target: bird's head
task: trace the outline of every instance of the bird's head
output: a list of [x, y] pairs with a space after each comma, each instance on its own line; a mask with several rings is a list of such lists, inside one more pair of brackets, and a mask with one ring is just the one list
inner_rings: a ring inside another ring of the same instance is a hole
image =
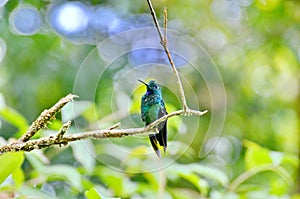
[[149, 83], [145, 83], [144, 81], [138, 79], [138, 81], [139, 81], [144, 84], [146, 85], [147, 89], [147, 93], [148, 95], [153, 94], [157, 94], [161, 95], [161, 89], [159, 85], [153, 80], [149, 81]]

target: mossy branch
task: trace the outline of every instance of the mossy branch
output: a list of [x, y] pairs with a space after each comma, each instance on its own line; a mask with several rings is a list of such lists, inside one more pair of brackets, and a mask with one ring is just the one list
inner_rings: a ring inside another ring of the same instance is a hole
[[18, 141], [23, 142], [25, 142], [35, 135], [35, 133], [41, 129], [47, 128], [46, 127], [48, 122], [54, 119], [56, 114], [60, 111], [63, 106], [74, 99], [75, 97], [79, 97], [78, 96], [71, 94], [70, 94], [65, 97], [61, 99], [53, 106], [48, 110], [47, 109], [43, 111], [40, 115], [31, 125], [28, 130]]

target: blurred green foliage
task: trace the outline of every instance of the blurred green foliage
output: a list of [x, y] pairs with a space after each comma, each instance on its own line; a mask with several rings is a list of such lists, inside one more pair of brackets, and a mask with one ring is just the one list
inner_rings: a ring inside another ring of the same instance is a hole
[[[150, 149], [147, 137], [141, 136], [102, 140], [88, 140], [71, 144], [67, 148], [52, 147], [44, 150], [27, 153], [8, 153], [0, 156], [0, 197], [78, 198], [205, 198], [299, 198], [299, 124], [300, 102], [299, 98], [300, 20], [300, 2], [292, 0], [234, 0], [230, 1], [168, 0], [163, 2], [155, 0], [153, 4], [160, 19], [163, 7], [167, 6], [169, 25], [200, 43], [209, 54], [220, 72], [226, 89], [227, 105], [226, 120], [219, 140], [207, 134], [209, 140], [204, 139], [211, 120], [212, 107], [209, 92], [203, 79], [188, 66], [178, 69], [185, 79], [188, 104], [194, 108], [208, 109], [209, 113], [201, 117], [177, 117], [169, 119], [169, 144], [167, 153], [160, 161], [148, 153]], [[40, 32], [31, 36], [23, 36], [12, 34], [9, 22], [10, 14], [20, 1], [10, 1], [0, 9], [0, 37], [6, 44], [6, 52], [3, 60], [0, 59], [0, 128], [1, 144], [7, 143], [9, 139], [18, 138], [43, 109], [48, 108], [65, 95], [76, 90], [81, 98], [63, 109], [57, 120], [51, 123], [48, 130], [40, 131], [37, 137], [54, 134], [63, 121], [73, 119], [75, 124], [67, 133], [76, 133], [92, 129], [104, 128], [120, 121], [123, 128], [142, 126], [139, 113], [139, 97], [144, 92], [140, 86], [133, 90], [125, 85], [116, 84], [116, 80], [131, 70], [126, 58], [115, 60], [104, 72], [105, 62], [95, 50], [95, 45], [85, 44], [77, 44], [55, 33], [46, 23]], [[108, 5], [126, 14], [149, 14], [146, 2], [123, 0], [122, 7], [119, 0], [109, 1], [94, 1], [90, 3]], [[180, 108], [176, 86], [170, 77], [163, 89], [164, 96], [169, 112]], [[23, 1], [33, 5], [45, 15], [49, 1]], [[214, 144], [213, 150], [206, 156], [199, 158], [200, 151]], [[92, 68], [88, 73], [80, 68], [84, 63]], [[91, 82], [100, 72], [104, 74], [98, 82]], [[114, 92], [119, 85], [123, 92]], [[96, 88], [87, 86], [96, 83]], [[85, 77], [78, 81], [78, 75]], [[137, 81], [129, 77], [127, 81]]]

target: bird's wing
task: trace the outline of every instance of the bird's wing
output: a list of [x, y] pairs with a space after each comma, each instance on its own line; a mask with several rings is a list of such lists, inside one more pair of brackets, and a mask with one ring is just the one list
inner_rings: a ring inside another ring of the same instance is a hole
[[141, 117], [143, 122], [145, 122], [146, 108], [145, 104], [145, 100], [146, 96], [144, 95], [141, 100]]
[[[166, 152], [167, 144], [167, 120], [163, 122], [158, 125], [159, 130], [159, 134], [156, 134], [156, 137], [160, 145], [163, 146], [164, 150], [164, 152]], [[160, 109], [158, 115], [159, 118], [167, 114], [168, 114], [166, 110], [163, 101], [162, 104], [163, 105]]]

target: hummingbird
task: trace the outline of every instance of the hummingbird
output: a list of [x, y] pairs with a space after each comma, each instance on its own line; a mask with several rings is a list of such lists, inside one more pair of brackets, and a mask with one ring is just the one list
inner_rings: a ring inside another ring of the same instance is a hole
[[[141, 103], [141, 117], [143, 122], [145, 122], [145, 126], [146, 126], [163, 116], [168, 114], [165, 107], [165, 104], [162, 98], [162, 94], [161, 89], [157, 83], [153, 80], [149, 81], [149, 83], [145, 83], [144, 81], [138, 79], [138, 82], [139, 81], [145, 85], [146, 85], [147, 89], [146, 93], [142, 96]], [[163, 147], [164, 151], [164, 153], [166, 152], [167, 144], [167, 120], [163, 121], [165, 122], [162, 122], [157, 126], [159, 133], [149, 135], [150, 142], [154, 150], [158, 157], [160, 157], [160, 151], [158, 145], [158, 144]]]

